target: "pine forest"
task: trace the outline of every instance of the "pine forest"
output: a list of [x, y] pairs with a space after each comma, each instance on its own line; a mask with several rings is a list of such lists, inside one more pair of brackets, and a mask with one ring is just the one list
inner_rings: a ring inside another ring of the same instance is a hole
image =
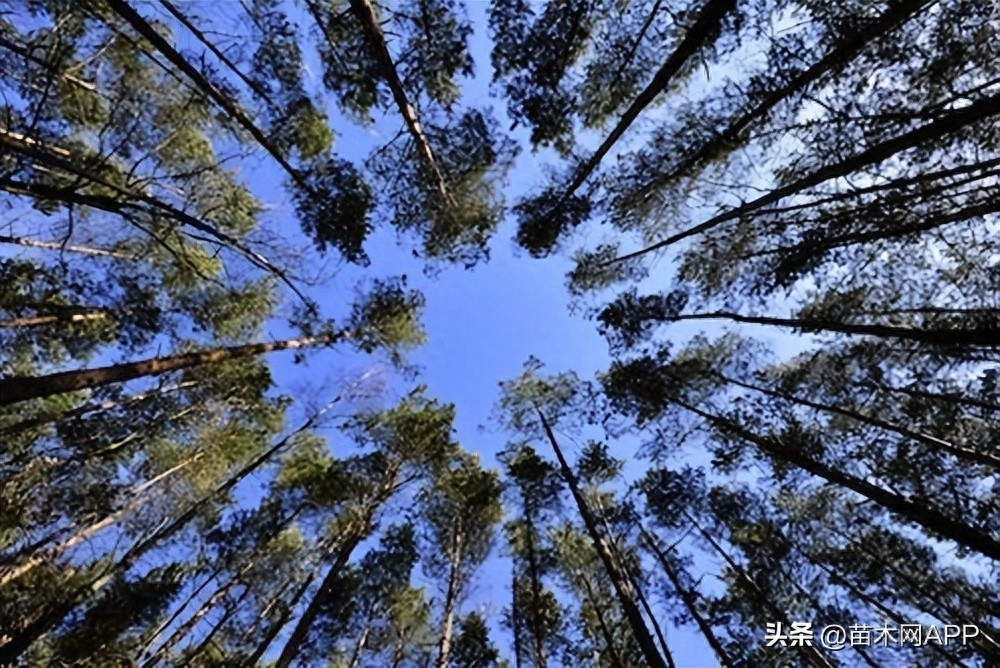
[[985, 0], [0, 0], [0, 667], [604, 668], [1000, 667], [1000, 2]]

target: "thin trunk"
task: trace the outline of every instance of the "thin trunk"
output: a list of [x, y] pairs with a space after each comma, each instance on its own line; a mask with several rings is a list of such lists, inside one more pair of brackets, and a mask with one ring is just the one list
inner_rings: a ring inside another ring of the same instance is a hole
[[22, 317], [6, 320], [0, 320], [0, 328], [32, 328], [58, 324], [67, 324], [105, 320], [109, 317], [109, 311], [92, 311], [91, 312], [58, 314]]
[[730, 151], [742, 145], [747, 137], [746, 130], [754, 123], [767, 116], [772, 109], [782, 101], [811, 85], [827, 74], [835, 72], [847, 65], [852, 59], [872, 41], [891, 32], [931, 4], [932, 0], [891, 2], [885, 13], [859, 30], [851, 30], [839, 42], [835, 43], [826, 55], [814, 64], [794, 77], [786, 84], [770, 92], [753, 107], [730, 121], [726, 128], [698, 146], [679, 151], [681, 159], [668, 173], [659, 175], [638, 190], [640, 197], [648, 198], [650, 194], [707, 162], [722, 151]]
[[0, 406], [9, 405], [32, 399], [123, 382], [141, 377], [154, 376], [190, 367], [211, 364], [227, 360], [257, 356], [276, 351], [334, 344], [348, 337], [350, 333], [343, 331], [332, 335], [316, 337], [306, 337], [281, 341], [233, 346], [125, 363], [92, 369], [60, 372], [36, 377], [11, 377], [0, 379]]
[[386, 82], [392, 94], [397, 107], [420, 155], [430, 173], [436, 189], [444, 204], [453, 206], [454, 200], [448, 189], [446, 180], [435, 158], [426, 135], [415, 110], [408, 100], [404, 87], [394, 64], [373, 6], [369, 0], [350, 0], [350, 6], [355, 16], [361, 24], [366, 38], [380, 65]]
[[[304, 598], [312, 583], [318, 577], [326, 559], [320, 559], [313, 569], [294, 593], [286, 608], [265, 635], [252, 654], [245, 662], [245, 666], [256, 666], [262, 657], [289, 620], [294, 610]], [[324, 556], [328, 556], [331, 552], [326, 552]], [[277, 598], [272, 602], [277, 604]]]
[[541, 596], [541, 586], [537, 552], [535, 542], [535, 533], [534, 522], [529, 510], [527, 495], [522, 491], [522, 497], [525, 509], [525, 525], [528, 571], [532, 600], [532, 610], [528, 611], [526, 618], [531, 633], [534, 656], [534, 661], [536, 668], [544, 668], [547, 664], [543, 639], [536, 625], [537, 620], [536, 616]]
[[513, 638], [515, 661], [515, 668], [521, 668], [522, 662], [521, 629], [522, 622], [518, 604], [517, 589], [518, 579], [517, 577], [516, 566], [512, 561], [511, 584], [511, 627]]
[[27, 247], [55, 250], [62, 252], [70, 252], [102, 257], [109, 257], [127, 260], [136, 260], [137, 258], [127, 254], [109, 250], [72, 245], [56, 242], [51, 242], [43, 241], [21, 237], [17, 237], [5, 235], [0, 235], [0, 243], [19, 245]]
[[51, 603], [20, 631], [10, 636], [7, 643], [0, 647], [0, 665], [13, 662], [20, 656], [39, 638], [58, 624], [90, 595], [99, 591], [115, 577], [126, 572], [146, 553], [162, 541], [170, 538], [190, 522], [205, 505], [215, 498], [229, 491], [247, 476], [276, 455], [289, 443], [294, 436], [312, 427], [341, 397], [336, 397], [293, 432], [279, 441], [225, 482], [219, 485], [211, 492], [197, 501], [178, 517], [129, 549], [120, 560], [86, 583], [66, 594], [62, 600]]
[[359, 668], [361, 657], [372, 629], [374, 608], [368, 611], [366, 624], [353, 649], [351, 658], [347, 668]]
[[107, 0], [110, 8], [123, 19], [172, 64], [187, 76], [198, 88], [204, 92], [235, 121], [248, 132], [261, 147], [266, 150], [296, 184], [306, 192], [312, 193], [312, 189], [299, 172], [288, 161], [284, 154], [276, 147], [262, 130], [258, 128], [233, 99], [210, 82], [173, 47], [164, 37], [124, 0]]
[[616, 593], [634, 636], [648, 665], [653, 668], [667, 668], [667, 664], [660, 654], [635, 602], [635, 595], [628, 580], [622, 573], [615, 560], [607, 543], [598, 531], [597, 523], [587, 507], [586, 501], [577, 485], [575, 477], [565, 458], [552, 430], [543, 413], [535, 407], [546, 435], [558, 459], [563, 476], [571, 492], [598, 555], [615, 588]]
[[[243, 601], [248, 598], [251, 592], [251, 588], [247, 587], [236, 601], [225, 607], [225, 611], [221, 619], [216, 623], [195, 648], [186, 654], [190, 657], [183, 665], [186, 668], [192, 664], [192, 660], [200, 656], [214, 640], [215, 636], [241, 608]], [[255, 664], [247, 663], [242, 665], [250, 666]]]
[[901, 426], [852, 410], [812, 401], [793, 395], [744, 382], [721, 374], [713, 373], [719, 378], [737, 386], [808, 407], [839, 415], [886, 430], [948, 452], [960, 460], [993, 468], [1000, 469], [1000, 457], [955, 445], [950, 442], [922, 432], [916, 432]]
[[653, 629], [653, 631], [665, 658], [669, 668], [676, 668], [663, 631], [638, 579], [634, 573], [629, 572], [628, 575], [640, 604], [645, 612]]
[[300, 652], [301, 646], [320, 611], [323, 601], [323, 592], [331, 590], [336, 585], [349, 561], [352, 553], [357, 546], [366, 536], [366, 531], [378, 509], [387, 501], [395, 491], [399, 472], [398, 468], [394, 467], [386, 472], [386, 480], [379, 489], [375, 497], [370, 501], [358, 523], [346, 530], [346, 534], [340, 542], [336, 558], [302, 615], [297, 622], [276, 663], [274, 668], [287, 668]]
[[171, 475], [200, 459], [202, 455], [199, 453], [138, 486], [132, 493], [135, 497], [131, 502], [100, 520], [81, 529], [64, 542], [31, 558], [24, 563], [4, 572], [0, 572], [0, 588], [30, 572], [36, 567], [45, 563], [52, 563], [67, 551], [88, 540], [103, 529], [112, 525], [151, 500], [142, 496], [143, 492]]
[[[691, 524], [711, 546], [743, 582], [750, 586], [759, 601], [775, 621], [780, 621], [786, 628], [790, 628], [791, 623], [785, 611], [780, 608], [770, 599], [746, 570], [738, 564], [732, 556], [727, 552], [710, 532], [705, 529], [688, 513], [684, 511], [685, 516]], [[808, 664], [813, 664], [829, 668], [834, 668], [816, 646], [797, 646], [802, 653]]]
[[637, 523], [640, 531], [641, 536], [661, 566], [668, 579], [701, 633], [716, 656], [723, 668], [733, 668], [736, 664], [718, 638], [710, 624], [697, 608], [696, 596], [693, 591], [688, 589], [682, 584], [679, 571], [674, 568], [654, 537], [641, 524]]
[[[235, 250], [251, 263], [275, 276], [291, 289], [304, 302], [309, 303], [297, 286], [290, 280], [285, 272], [235, 237], [157, 198], [110, 181], [74, 162], [73, 155], [64, 149], [51, 148], [29, 138], [24, 138], [0, 129], [0, 143], [17, 153], [75, 176], [82, 181], [97, 184], [122, 197], [80, 192], [76, 186], [56, 187], [38, 182], [21, 182], [7, 177], [0, 180], [0, 188], [15, 195], [48, 199], [87, 206], [119, 215], [128, 222], [156, 240], [175, 256], [175, 251], [131, 217], [136, 212], [150, 216], [165, 215], [183, 225], [202, 232], [221, 245]], [[139, 204], [140, 202], [152, 208], [148, 210]]]
[[584, 165], [576, 171], [572, 180], [559, 201], [563, 204], [579, 189], [621, 137], [657, 96], [665, 90], [684, 65], [701, 50], [714, 40], [720, 32], [723, 19], [736, 8], [736, 0], [707, 0], [694, 22], [674, 51], [670, 55], [645, 88], [634, 100], [605, 139]]
[[618, 257], [605, 263], [609, 265], [629, 260], [674, 244], [685, 239], [708, 231], [726, 222], [743, 217], [778, 201], [830, 180], [848, 175], [860, 169], [877, 164], [900, 152], [948, 135], [968, 125], [1000, 114], [1000, 94], [980, 99], [964, 107], [950, 111], [931, 122], [893, 138], [884, 141], [837, 163], [820, 168], [792, 183], [775, 189], [747, 203], [716, 215], [704, 222], [689, 228], [639, 250]]
[[460, 571], [463, 547], [462, 536], [462, 519], [458, 516], [453, 532], [453, 546], [450, 557], [450, 568], [448, 586], [444, 602], [443, 621], [442, 631], [438, 644], [438, 655], [436, 663], [436, 668], [447, 668], [452, 642], [454, 610], [458, 594]]
[[362, 540], [362, 536], [356, 533], [345, 541], [337, 551], [336, 557], [323, 580], [302, 615], [299, 619], [275, 664], [275, 668], [287, 668], [298, 655], [312, 625], [318, 615], [324, 599], [323, 594], [334, 589], [340, 579], [353, 551]]
[[222, 63], [232, 72], [252, 91], [274, 110], [280, 111], [279, 107], [270, 97], [267, 91], [243, 73], [232, 60], [231, 60], [186, 16], [171, 2], [167, 0], [160, 0], [160, 4], [205, 47]]
[[143, 663], [141, 668], [152, 668], [162, 657], [195, 628], [195, 627], [215, 606], [222, 599], [239, 583], [240, 574], [232, 577], [222, 586], [217, 589], [199, 608], [194, 614], [176, 629], [148, 660]]
[[19, 434], [28, 429], [52, 423], [58, 423], [96, 411], [107, 410], [121, 406], [126, 406], [141, 402], [161, 394], [177, 391], [199, 385], [199, 381], [186, 381], [175, 385], [129, 396], [116, 400], [110, 400], [89, 403], [63, 411], [45, 413], [4, 427], [0, 427], [0, 437], [7, 437]]
[[602, 636], [605, 642], [606, 648], [610, 656], [612, 665], [616, 668], [626, 668], [620, 657], [615, 646], [613, 635], [608, 627], [604, 617], [603, 610], [606, 604], [602, 601], [594, 594], [593, 589], [589, 581], [582, 572], [576, 572], [576, 576], [583, 586], [587, 599], [594, 611], [597, 618], [599, 628]]
[[892, 338], [939, 346], [962, 345], [996, 347], [1000, 341], [1000, 328], [989, 326], [978, 326], [964, 329], [922, 328], [872, 324], [854, 324], [829, 320], [794, 318], [781, 318], [745, 315], [731, 312], [707, 312], [681, 315], [671, 318], [671, 321], [724, 320], [741, 323], [791, 328], [810, 333], [821, 332], [832, 332], [862, 336], [873, 336], [881, 338]]
[[872, 501], [892, 513], [969, 549], [1000, 562], [1000, 542], [985, 532], [954, 519], [924, 504], [915, 502], [861, 479], [837, 470], [775, 440], [757, 435], [729, 420], [706, 412], [692, 405], [677, 401], [679, 405], [702, 417], [715, 426], [758, 446], [760, 450], [776, 458], [792, 464], [830, 483], [850, 490]]

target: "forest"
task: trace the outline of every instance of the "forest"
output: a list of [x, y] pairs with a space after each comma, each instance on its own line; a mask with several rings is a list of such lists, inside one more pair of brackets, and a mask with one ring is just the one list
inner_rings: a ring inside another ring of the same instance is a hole
[[987, 0], [0, 0], [0, 667], [611, 668], [1000, 667], [1000, 4]]

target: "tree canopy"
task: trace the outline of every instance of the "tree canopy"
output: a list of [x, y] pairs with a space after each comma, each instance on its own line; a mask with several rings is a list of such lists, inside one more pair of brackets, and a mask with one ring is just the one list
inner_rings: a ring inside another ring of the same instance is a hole
[[[160, 0], [27, 0], [0, 4], [0, 544], [0, 666], [295, 666], [425, 668], [772, 666], [1000, 666], [1000, 39], [1000, 12], [990, 0], [492, 0], [244, 0], [220, 4]], [[474, 364], [451, 372], [469, 389], [445, 401], [439, 373], [454, 351], [436, 344], [442, 323], [487, 346], [503, 337], [479, 323], [496, 314], [529, 332], [489, 353], [517, 371], [495, 378]], [[607, 352], [582, 356], [557, 327], [564, 320], [583, 321]], [[556, 339], [570, 365], [534, 356], [541, 337]], [[492, 297], [538, 266], [530, 294]], [[498, 292], [457, 296], [446, 285], [483, 286], [486, 275]], [[475, 409], [480, 386], [491, 387], [492, 414]], [[550, 277], [559, 283], [560, 303], [541, 303]]]

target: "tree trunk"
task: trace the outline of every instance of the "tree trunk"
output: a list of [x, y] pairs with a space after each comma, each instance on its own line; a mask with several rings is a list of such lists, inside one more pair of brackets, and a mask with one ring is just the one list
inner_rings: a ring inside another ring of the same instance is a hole
[[793, 395], [744, 382], [718, 373], [713, 373], [719, 378], [737, 386], [808, 407], [839, 415], [886, 430], [948, 452], [958, 459], [1000, 470], [1000, 457], [962, 447], [928, 434], [913, 431], [901, 426], [852, 410], [812, 401]]
[[590, 582], [582, 572], [575, 573], [577, 578], [583, 586], [588, 601], [594, 610], [600, 631], [611, 659], [611, 663], [614, 668], [625, 668], [616, 648], [613, 635], [606, 623], [602, 608], [606, 605], [594, 593]]
[[450, 568], [448, 586], [444, 602], [443, 621], [442, 630], [438, 645], [438, 655], [435, 668], [447, 668], [452, 641], [454, 609], [458, 593], [460, 572], [463, 546], [462, 541], [462, 519], [458, 517], [453, 532], [453, 548], [450, 557]]
[[716, 215], [704, 222], [677, 233], [643, 248], [608, 261], [605, 265], [623, 262], [663, 248], [712, 229], [726, 222], [740, 218], [785, 198], [832, 179], [844, 176], [865, 167], [875, 165], [900, 152], [945, 136], [958, 130], [965, 126], [1000, 114], [1000, 94], [982, 98], [968, 105], [943, 114], [935, 120], [896, 137], [886, 140], [840, 162], [822, 167], [792, 183], [775, 189], [747, 203]]
[[201, 458], [201, 452], [138, 486], [132, 493], [135, 497], [131, 502], [100, 520], [86, 527], [79, 530], [67, 540], [43, 553], [32, 557], [26, 562], [0, 574], [0, 588], [28, 573], [36, 567], [44, 563], [52, 563], [63, 554], [74, 547], [88, 540], [100, 531], [136, 510], [140, 506], [152, 501], [141, 495], [145, 490]]
[[625, 132], [660, 93], [664, 91], [683, 66], [687, 62], [720, 33], [722, 20], [736, 7], [736, 0], [707, 0], [691, 27], [686, 32], [682, 40], [655, 74], [650, 82], [638, 95], [622, 115], [619, 121], [584, 165], [576, 171], [571, 182], [560, 199], [560, 204], [565, 203], [583, 184]]
[[104, 320], [108, 318], [109, 313], [105, 311], [93, 311], [89, 312], [31, 316], [17, 318], [6, 320], [0, 320], [0, 328], [30, 328], [46, 326], [56, 324], [68, 324]]
[[694, 592], [688, 589], [682, 584], [679, 572], [674, 568], [666, 554], [660, 548], [657, 541], [641, 524], [637, 522], [641, 537], [647, 545], [659, 563], [675, 591], [701, 632], [723, 668], [733, 668], [736, 664], [725, 649], [709, 623], [698, 609]]
[[854, 476], [844, 473], [769, 438], [761, 437], [727, 419], [708, 413], [688, 404], [677, 401], [679, 405], [701, 416], [715, 426], [758, 446], [763, 452], [794, 465], [830, 483], [849, 489], [870, 500], [892, 513], [967, 548], [1000, 562], [1000, 542], [984, 532], [951, 518], [937, 510], [915, 502]]
[[623, 575], [616, 562], [607, 543], [598, 531], [597, 524], [587, 506], [586, 501], [577, 486], [575, 477], [566, 460], [551, 428], [540, 409], [535, 407], [546, 435], [558, 459], [563, 476], [568, 485], [598, 555], [615, 588], [617, 596], [636, 640], [648, 665], [652, 668], [667, 668], [667, 664], [660, 654], [635, 602], [635, 595], [627, 578]]
[[0, 406], [9, 405], [32, 399], [123, 382], [138, 378], [157, 375], [190, 367], [210, 364], [227, 360], [256, 356], [275, 351], [322, 345], [331, 345], [348, 337], [349, 333], [343, 331], [334, 335], [283, 340], [271, 343], [260, 343], [218, 348], [97, 368], [60, 372], [34, 377], [11, 377], [0, 379]]
[[102, 257], [109, 257], [127, 260], [134, 260], [138, 259], [128, 254], [107, 250], [66, 244], [5, 235], [0, 235], [0, 243], [3, 243], [52, 250], [57, 250], [61, 252], [70, 252]]
[[792, 328], [810, 333], [819, 332], [833, 332], [851, 335], [891, 338], [913, 341], [924, 344], [941, 346], [962, 345], [997, 347], [1000, 340], [1000, 329], [988, 326], [980, 326], [962, 329], [930, 328], [918, 328], [872, 324], [856, 324], [809, 318], [782, 318], [746, 315], [730, 312], [708, 312], [679, 315], [674, 317], [670, 321], [725, 320], [741, 323]]
[[385, 80], [392, 94], [397, 107], [420, 155], [425, 163], [444, 205], [451, 205], [455, 203], [448, 189], [446, 180], [434, 156], [415, 110], [409, 102], [388, 48], [373, 6], [369, 0], [350, 0], [350, 6], [355, 16], [361, 24], [367, 40], [383, 70]]
[[752, 108], [730, 121], [726, 128], [700, 145], [678, 153], [681, 159], [668, 173], [658, 175], [641, 187], [638, 192], [641, 197], [648, 198], [655, 191], [704, 164], [724, 150], [728, 151], [740, 146], [747, 136], [746, 131], [752, 124], [765, 117], [777, 104], [807, 87], [825, 75], [840, 70], [872, 41], [894, 30], [933, 2], [931, 0], [891, 2], [885, 13], [859, 30], [850, 31], [840, 42], [835, 44], [823, 58], [791, 79], [788, 83], [770, 92]]

